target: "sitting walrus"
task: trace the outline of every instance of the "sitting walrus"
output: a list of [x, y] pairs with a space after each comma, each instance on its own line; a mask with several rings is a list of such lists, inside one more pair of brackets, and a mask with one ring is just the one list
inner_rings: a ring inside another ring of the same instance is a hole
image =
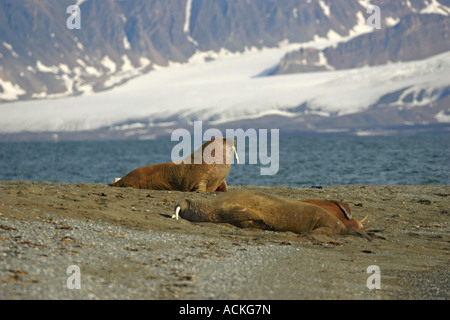
[[204, 144], [201, 149], [202, 158], [202, 162], [198, 164], [195, 163], [195, 152], [182, 160], [180, 164], [176, 164], [173, 162], [151, 165], [135, 169], [119, 180], [112, 184], [113, 187], [130, 187], [138, 189], [169, 190], [188, 192], [194, 191], [199, 192], [226, 192], [228, 189], [225, 179], [230, 171], [232, 151], [238, 162], [235, 143], [235, 140], [230, 140], [234, 143], [227, 142], [226, 138], [216, 137]]
[[255, 228], [276, 231], [289, 231], [300, 234], [305, 233], [318, 233], [330, 236], [340, 234], [356, 234], [370, 239], [363, 229], [361, 223], [352, 220], [342, 215], [344, 219], [352, 221], [351, 227], [347, 227], [340, 218], [318, 205], [300, 201], [281, 198], [259, 192], [234, 190], [210, 200], [182, 200], [176, 205], [174, 219], [180, 217], [192, 222], [228, 223], [243, 228]]

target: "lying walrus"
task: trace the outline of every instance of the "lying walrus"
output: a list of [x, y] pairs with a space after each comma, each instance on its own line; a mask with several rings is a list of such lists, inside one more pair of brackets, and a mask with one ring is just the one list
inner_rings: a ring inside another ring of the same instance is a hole
[[259, 192], [234, 190], [210, 200], [184, 200], [178, 203], [175, 209], [174, 219], [180, 217], [192, 222], [203, 222], [228, 223], [243, 228], [255, 228], [276, 231], [289, 231], [300, 234], [305, 233], [318, 233], [327, 235], [348, 234], [356, 234], [370, 239], [362, 228], [362, 224], [354, 224], [349, 228], [337, 217], [320, 206], [295, 200], [285, 199]]
[[113, 187], [130, 187], [138, 189], [167, 190], [172, 190], [188, 192], [194, 191], [199, 192], [213, 192], [217, 191], [226, 192], [228, 189], [225, 179], [230, 171], [232, 151], [238, 162], [235, 144], [235, 141], [231, 140], [234, 144], [229, 141], [228, 144], [226, 138], [216, 137], [204, 144], [201, 149], [202, 153], [202, 162], [198, 164], [195, 163], [195, 152], [187, 157], [178, 165], [173, 162], [151, 165], [135, 169], [119, 180], [112, 184]]

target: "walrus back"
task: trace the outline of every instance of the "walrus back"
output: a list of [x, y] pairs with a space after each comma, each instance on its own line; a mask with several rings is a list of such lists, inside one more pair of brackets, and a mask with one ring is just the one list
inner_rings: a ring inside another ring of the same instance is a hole
[[137, 189], [153, 189], [153, 184], [156, 185], [160, 179], [158, 172], [163, 170], [162, 163], [158, 165], [152, 165], [138, 168], [130, 172], [122, 178], [116, 182], [111, 185], [114, 187], [129, 187]]
[[[208, 148], [206, 156], [199, 165], [195, 163], [195, 152], [176, 164], [172, 162], [157, 164], [139, 168], [132, 171], [118, 181], [111, 184], [114, 187], [130, 187], [138, 189], [167, 190], [173, 190], [187, 192], [227, 192], [228, 189], [225, 180], [231, 168], [231, 164], [225, 162], [233, 152], [237, 156], [235, 148], [235, 140], [234, 145], [228, 145], [226, 139], [220, 138], [215, 138], [201, 146], [202, 155], [206, 155], [203, 151]], [[222, 160], [222, 163], [216, 163], [215, 160]]]

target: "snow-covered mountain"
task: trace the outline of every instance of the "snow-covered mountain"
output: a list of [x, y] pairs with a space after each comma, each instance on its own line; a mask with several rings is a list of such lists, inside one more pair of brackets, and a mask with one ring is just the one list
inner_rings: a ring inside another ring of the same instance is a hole
[[[449, 30], [450, 0], [371, 1], [367, 0], [243, 0], [233, 1], [211, 0], [136, 0], [132, 1], [94, 0], [77, 1], [81, 14], [81, 30], [66, 28], [67, 7], [75, 1], [53, 0], [4, 0], [0, 5], [0, 140], [31, 139], [149, 139], [168, 134], [176, 127], [189, 127], [194, 120], [204, 120], [206, 125], [221, 128], [235, 127], [244, 128], [281, 128], [286, 134], [347, 132], [354, 133], [407, 130], [448, 130], [450, 121], [450, 51]], [[367, 25], [367, 9], [371, 3], [381, 8], [381, 30], [376, 30]]]
[[386, 64], [390, 63], [412, 61], [424, 59], [450, 50], [450, 19], [447, 15], [437, 14], [415, 14], [406, 16], [401, 19], [393, 20], [391, 27], [387, 27], [378, 31], [364, 34], [349, 40], [321, 49], [307, 48], [288, 53], [283, 58], [273, 74], [284, 74], [300, 72], [308, 72], [324, 70], [339, 70]]

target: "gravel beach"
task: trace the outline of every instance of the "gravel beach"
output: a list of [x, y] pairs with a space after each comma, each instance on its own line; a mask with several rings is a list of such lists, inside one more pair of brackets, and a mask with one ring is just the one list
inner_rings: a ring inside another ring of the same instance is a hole
[[[193, 223], [183, 220], [177, 221], [171, 218], [177, 200], [213, 198], [217, 195], [211, 192], [206, 194], [114, 188], [104, 184], [83, 184], [19, 181], [2, 181], [0, 185], [0, 299], [141, 299], [160, 300], [185, 299], [202, 300], [206, 299], [285, 300], [312, 299], [449, 299], [450, 256], [449, 209], [450, 186], [325, 186], [323, 190], [310, 188], [231, 186], [232, 190], [239, 189], [256, 190], [291, 199], [313, 198], [344, 201], [350, 205], [354, 216], [359, 220], [368, 215], [366, 222], [372, 241], [353, 236], [335, 236], [300, 237], [295, 234], [237, 228], [227, 224]], [[370, 289], [366, 283], [373, 273], [368, 273], [368, 266], [379, 266], [380, 289]], [[68, 288], [69, 266], [78, 266], [80, 289]]]

